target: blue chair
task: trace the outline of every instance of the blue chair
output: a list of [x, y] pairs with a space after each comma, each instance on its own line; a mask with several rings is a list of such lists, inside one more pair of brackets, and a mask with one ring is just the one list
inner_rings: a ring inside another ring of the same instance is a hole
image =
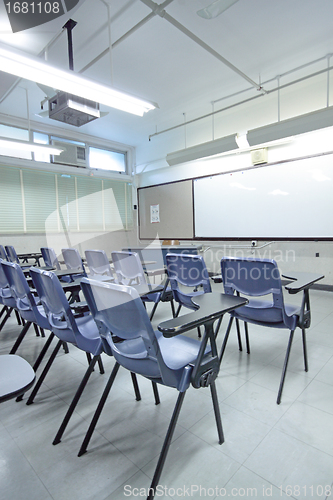
[[[143, 285], [147, 284], [146, 276], [140, 259], [138, 253], [126, 251], [113, 251], [111, 254], [112, 262], [114, 266], [117, 281], [119, 284], [132, 286], [139, 285]], [[174, 314], [173, 301], [173, 297], [170, 288], [169, 290], [165, 288], [162, 292], [151, 293], [145, 296], [141, 296], [141, 300], [145, 303], [150, 302], [154, 303], [150, 316], [150, 320], [152, 320], [158, 305], [160, 301], [170, 301], [173, 314]]]
[[4, 306], [1, 311], [0, 316], [5, 315], [0, 325], [0, 332], [9, 318], [14, 309], [18, 325], [21, 325], [21, 319], [16, 308], [16, 302], [9, 285], [8, 280], [5, 273], [3, 268], [3, 264], [7, 262], [0, 258], [0, 304]]
[[4, 304], [3, 297], [6, 292], [6, 287], [8, 290], [8, 283], [5, 275], [2, 269], [1, 263], [6, 260], [0, 258], [0, 304], [2, 307], [0, 313], [0, 319], [4, 314], [5, 316], [1, 322], [0, 327], [0, 332], [3, 327], [8, 319], [13, 308], [8, 308], [8, 305]]
[[178, 303], [178, 309], [176, 313], [176, 317], [178, 316], [182, 306], [184, 306], [192, 310], [198, 309], [196, 308], [191, 299], [197, 295], [211, 292], [211, 285], [206, 265], [202, 256], [197, 255], [170, 253], [166, 255], [167, 272], [171, 288], [174, 296], [174, 300]]
[[[81, 285], [84, 295], [96, 322], [103, 342], [105, 353], [113, 355], [116, 361], [113, 371], [84, 441], [78, 456], [84, 454], [106, 399], [108, 395], [120, 366], [139, 374], [156, 383], [176, 389], [178, 393], [178, 397], [152, 483], [151, 491], [154, 491], [159, 481], [172, 437], [186, 392], [192, 382], [191, 378], [195, 370], [196, 363], [210, 353], [210, 349], [205, 349], [207, 344], [183, 335], [167, 338], [158, 331], [154, 331], [147, 312], [137, 291], [134, 287], [102, 282], [87, 278], [83, 278]], [[210, 379], [209, 384], [211, 388], [214, 410], [218, 408], [215, 384], [214, 379]], [[218, 411], [215, 415], [221, 445], [223, 441], [223, 434], [220, 416]]]
[[[38, 297], [33, 296], [32, 292], [21, 268], [17, 263], [7, 262], [2, 262], [1, 266], [6, 276], [12, 296], [15, 302], [15, 307], [18, 312], [25, 323], [13, 347], [10, 352], [10, 354], [14, 354], [17, 350], [29, 329], [32, 324], [34, 325], [36, 333], [39, 337], [38, 327], [41, 331], [42, 337], [45, 337], [44, 330], [48, 330], [51, 331], [52, 329], [47, 319], [42, 305], [40, 305]], [[36, 372], [48, 349], [54, 337], [52, 331], [33, 366], [34, 371]]]
[[61, 250], [64, 260], [67, 269], [72, 269], [76, 270], [77, 269], [80, 271], [77, 276], [82, 276], [82, 274], [86, 276], [86, 273], [84, 265], [81, 257], [77, 249], [73, 248], [65, 248]]
[[21, 357], [16, 355], [0, 355], [0, 403], [19, 397], [32, 387], [35, 380], [35, 373], [33, 369], [27, 361]]
[[108, 276], [113, 279], [113, 273], [108, 259], [105, 251], [101, 250], [90, 250], [85, 250], [85, 255], [90, 274], [91, 277], [96, 276]]
[[43, 260], [44, 260], [45, 266], [59, 270], [61, 269], [61, 267], [57, 257], [53, 248], [49, 247], [41, 247], [41, 252]]
[[[166, 256], [167, 272], [174, 299], [178, 304], [178, 308], [174, 316], [177, 318], [183, 306], [192, 310], [198, 309], [192, 302], [193, 297], [206, 293], [211, 293], [211, 284], [205, 262], [202, 256], [192, 254], [168, 253]], [[216, 334], [220, 326], [221, 319], [216, 328]], [[201, 336], [200, 328], [198, 326], [198, 335]]]
[[221, 263], [222, 279], [225, 293], [231, 295], [238, 295], [252, 297], [246, 306], [241, 307], [231, 313], [228, 327], [220, 355], [221, 363], [234, 317], [244, 322], [247, 347], [247, 352], [250, 353], [248, 329], [248, 323], [273, 328], [290, 330], [289, 340], [284, 362], [277, 400], [277, 404], [280, 404], [295, 328], [300, 326], [302, 333], [304, 364], [306, 373], [308, 369], [306, 342], [306, 330], [310, 325], [310, 314], [309, 287], [305, 288], [301, 307], [293, 305], [286, 305], [284, 301], [283, 292], [279, 270], [277, 264], [274, 260], [266, 259], [240, 258], [223, 257]]
[[10, 262], [15, 262], [19, 264], [20, 262], [14, 247], [10, 245], [6, 245], [5, 248], [7, 255], [7, 260], [12, 261]]
[[[101, 374], [105, 373], [101, 358], [103, 350], [103, 345], [95, 322], [90, 314], [82, 314], [75, 317], [57, 276], [52, 272], [40, 270], [39, 268], [31, 268], [30, 272], [33, 282], [45, 311], [46, 316], [52, 328], [52, 332], [57, 336], [59, 340], [49, 360], [28, 399], [27, 404], [32, 403], [54, 360], [63, 342], [70, 343], [86, 353], [89, 365], [57, 433], [53, 442], [54, 445], [59, 443], [87, 383], [97, 361]], [[136, 381], [135, 373], [132, 378], [137, 400], [141, 398]]]
[[6, 261], [7, 259], [8, 261], [8, 258], [4, 247], [2, 246], [4, 245], [0, 245], [0, 258]]

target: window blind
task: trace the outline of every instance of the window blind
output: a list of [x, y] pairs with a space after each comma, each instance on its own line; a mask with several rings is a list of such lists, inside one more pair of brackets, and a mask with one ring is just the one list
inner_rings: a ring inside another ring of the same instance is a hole
[[4, 233], [22, 233], [78, 231], [85, 232], [127, 230], [133, 227], [131, 184], [125, 181], [115, 181], [107, 179], [68, 175], [10, 167], [0, 166], [0, 231]]

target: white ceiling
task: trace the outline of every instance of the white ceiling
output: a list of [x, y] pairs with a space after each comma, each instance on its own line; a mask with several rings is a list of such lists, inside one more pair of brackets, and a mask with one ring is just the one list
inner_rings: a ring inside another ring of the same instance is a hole
[[[27, 119], [26, 90], [28, 89], [30, 120], [135, 146], [147, 141], [150, 134], [182, 122], [186, 118], [194, 118], [211, 111], [213, 101], [251, 87], [249, 80], [259, 84], [309, 62], [333, 52], [333, 0], [239, 0], [215, 19], [207, 20], [195, 14], [198, 10], [211, 4], [213, 0], [173, 0], [165, 9], [167, 14], [164, 18], [156, 14], [123, 41], [117, 42], [124, 34], [153, 12], [145, 3], [152, 0], [109, 0], [111, 15], [112, 63], [114, 87], [157, 103], [159, 108], [148, 113], [142, 118], [119, 111], [103, 108], [109, 115], [77, 129], [49, 119], [37, 117], [44, 94], [36, 85], [26, 80], [20, 80], [14, 89], [7, 93], [15, 79], [0, 71], [0, 114]], [[36, 55], [58, 34], [69, 17], [78, 22], [73, 31], [74, 69], [78, 73], [109, 47], [108, 10], [103, 0], [85, 0], [66, 18], [61, 18], [43, 26], [12, 34], [9, 30], [3, 3], [0, 4], [0, 41]], [[106, 84], [111, 85], [111, 56], [107, 52], [102, 58], [90, 66], [83, 74]], [[49, 63], [68, 69], [67, 35], [64, 31], [50, 49], [48, 55]], [[230, 68], [215, 55], [210, 53], [171, 23], [174, 19], [235, 67], [237, 71]], [[277, 86], [275, 81], [267, 85], [266, 90]], [[254, 86], [249, 95], [255, 95], [259, 92]]]

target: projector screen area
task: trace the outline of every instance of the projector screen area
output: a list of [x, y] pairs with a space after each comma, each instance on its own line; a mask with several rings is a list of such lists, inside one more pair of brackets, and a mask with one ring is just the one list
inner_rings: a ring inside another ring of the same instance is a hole
[[328, 240], [333, 239], [333, 153], [320, 156], [271, 165], [256, 167], [245, 170], [216, 175], [193, 180], [194, 204], [194, 219], [195, 237], [205, 239], [300, 239], [315, 239]]

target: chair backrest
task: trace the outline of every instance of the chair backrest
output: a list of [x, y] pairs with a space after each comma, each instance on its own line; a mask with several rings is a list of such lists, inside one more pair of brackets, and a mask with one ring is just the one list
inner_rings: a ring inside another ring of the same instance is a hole
[[118, 283], [124, 285], [145, 284], [146, 280], [142, 264], [140, 260], [139, 255], [135, 252], [115, 251], [111, 253], [112, 263], [113, 263], [117, 278]]
[[8, 262], [2, 259], [0, 259], [0, 303], [8, 306], [12, 308], [16, 308], [16, 302], [15, 298], [12, 293], [7, 277], [4, 270], [4, 264]]
[[3, 269], [2, 264], [8, 261], [1, 258], [0, 259], [0, 292], [1, 294], [1, 290], [9, 287], [8, 280]]
[[16, 262], [19, 263], [19, 259], [16, 252], [14, 247], [10, 245], [7, 245], [5, 248], [7, 255], [7, 260], [12, 262]]
[[6, 252], [4, 247], [2, 246], [4, 245], [0, 245], [0, 258], [6, 261], [7, 260], [8, 260]]
[[104, 250], [86, 250], [85, 255], [88, 267], [91, 275], [105, 275], [113, 277], [113, 276], [109, 261], [106, 254]]
[[164, 362], [155, 333], [153, 329], [146, 310], [141, 299], [136, 290], [132, 287], [111, 283], [102, 282], [84, 277], [81, 282], [81, 287], [92, 314], [96, 322], [103, 342], [104, 350], [108, 355], [113, 355], [119, 364], [132, 371], [170, 386], [176, 387], [179, 381], [174, 370], [170, 369]]
[[52, 271], [47, 271], [32, 267], [30, 272], [33, 282], [45, 311], [53, 333], [61, 340], [72, 343], [85, 352], [89, 352], [94, 355], [99, 355], [102, 351], [102, 342], [98, 334], [96, 325], [91, 315], [82, 316], [76, 320], [72, 311], [69, 303], [58, 278]]
[[55, 252], [53, 248], [49, 247], [43, 247], [39, 250], [41, 250], [42, 257], [46, 266], [55, 268], [58, 270], [62, 269], [61, 268]]
[[15, 299], [17, 308], [20, 312], [21, 315], [25, 320], [34, 322], [46, 329], [50, 329], [49, 324], [44, 314], [39, 309], [27, 281], [21, 268], [17, 263], [7, 262], [3, 262], [2, 267], [7, 279], [12, 295]]
[[202, 286], [203, 287], [201, 293], [211, 293], [211, 284], [205, 262], [202, 256], [191, 254], [184, 254], [170, 253], [166, 255], [167, 271], [171, 287], [176, 299], [179, 294], [187, 294], [181, 288], [181, 286], [185, 287], [189, 287], [192, 289]]
[[81, 257], [77, 249], [73, 248], [65, 248], [61, 250], [64, 260], [65, 264], [68, 269], [79, 269], [85, 272], [85, 270], [83, 262]]
[[261, 296], [273, 294], [274, 302], [281, 307], [283, 307], [283, 298], [281, 280], [279, 270], [277, 264], [274, 260], [267, 259], [249, 258], [225, 257], [221, 259], [221, 269], [224, 288], [226, 294], [233, 294], [237, 292], [250, 296]]
[[76, 344], [76, 338], [75, 333], [78, 333], [75, 320], [66, 296], [56, 275], [50, 271], [44, 271], [37, 268], [31, 268], [30, 272], [33, 282], [45, 311], [46, 316], [55, 335], [60, 339], [66, 342]]
[[[270, 296], [269, 307], [256, 309], [255, 302], [250, 300], [247, 306], [243, 306], [245, 310], [253, 309], [253, 321], [262, 316], [264, 323], [276, 323], [280, 321], [290, 328], [294, 319], [286, 314], [281, 281], [280, 274], [276, 261], [269, 259], [227, 257], [221, 258], [221, 267], [222, 279], [225, 293], [230, 295], [236, 293], [251, 297], [257, 297]], [[240, 308], [236, 313], [242, 313], [242, 308]]]

